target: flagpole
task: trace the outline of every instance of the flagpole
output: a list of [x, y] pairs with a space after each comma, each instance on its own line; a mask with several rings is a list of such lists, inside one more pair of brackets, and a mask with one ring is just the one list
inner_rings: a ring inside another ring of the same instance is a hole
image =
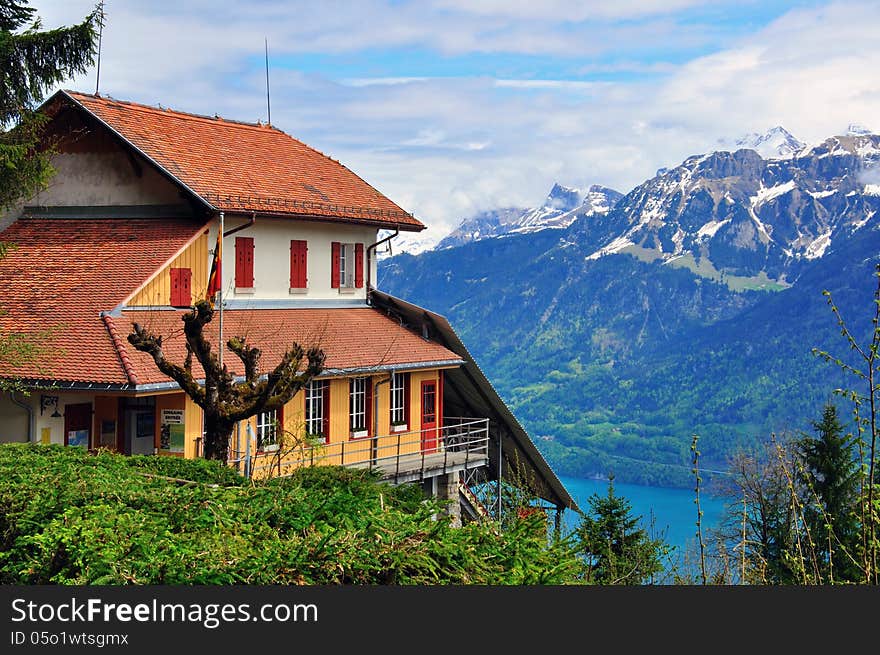
[[[222, 283], [222, 260], [221, 262], [219, 286], [217, 293], [217, 300], [219, 307], [219, 339], [218, 350], [219, 364], [222, 371], [223, 365], [223, 316]], [[224, 229], [224, 213], [222, 210], [219, 215], [219, 231], [218, 240], [222, 253], [222, 244]]]

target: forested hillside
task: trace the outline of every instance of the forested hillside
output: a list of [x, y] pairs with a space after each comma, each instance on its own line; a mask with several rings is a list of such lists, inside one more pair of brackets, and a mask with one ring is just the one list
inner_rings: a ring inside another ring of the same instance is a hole
[[506, 401], [559, 472], [586, 476], [603, 475], [612, 470], [622, 481], [672, 485], [690, 485], [689, 446], [692, 434], [699, 434], [706, 467], [723, 468], [729, 455], [742, 445], [768, 438], [771, 432], [805, 429], [836, 388], [850, 383], [837, 368], [812, 355], [813, 347], [848, 354], [822, 291], [829, 290], [858, 333], [868, 334], [875, 282], [871, 272], [880, 252], [880, 232], [875, 216], [879, 198], [859, 179], [865, 166], [873, 165], [877, 136], [861, 142], [850, 139], [812, 149], [789, 161], [763, 161], [753, 150], [696, 157], [642, 185], [623, 198], [607, 216], [578, 220], [567, 229], [490, 239], [415, 256], [401, 255], [382, 262], [378, 284], [383, 290], [446, 315]]

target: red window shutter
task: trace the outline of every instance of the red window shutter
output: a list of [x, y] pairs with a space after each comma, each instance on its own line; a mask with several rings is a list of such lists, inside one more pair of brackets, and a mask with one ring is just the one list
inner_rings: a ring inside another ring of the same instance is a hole
[[323, 413], [322, 417], [323, 427], [323, 435], [326, 443], [330, 443], [330, 385], [329, 381], [324, 381], [323, 384], [322, 396], [323, 404]]
[[408, 428], [412, 428], [410, 411], [411, 405], [410, 398], [411, 394], [410, 375], [409, 373], [404, 373], [404, 419]]
[[177, 268], [170, 268], [170, 306], [180, 306], [180, 273], [181, 269]]
[[366, 386], [365, 397], [365, 420], [368, 433], [368, 436], [373, 436], [373, 430], [372, 426], [373, 422], [373, 385], [371, 377], [367, 377], [365, 385]]
[[191, 306], [191, 270], [188, 268], [170, 268], [170, 279], [171, 283], [170, 304], [177, 307]]
[[364, 248], [363, 243], [355, 243], [355, 284], [356, 288], [362, 288], [364, 284], [363, 265], [364, 267]]
[[290, 288], [303, 289], [307, 287], [307, 242], [304, 240], [291, 240], [290, 273]]
[[331, 288], [340, 288], [340, 242], [331, 242]]
[[254, 284], [253, 270], [254, 264], [254, 240], [250, 237], [236, 237], [235, 242], [236, 268], [235, 275], [235, 286], [241, 288], [252, 288]]

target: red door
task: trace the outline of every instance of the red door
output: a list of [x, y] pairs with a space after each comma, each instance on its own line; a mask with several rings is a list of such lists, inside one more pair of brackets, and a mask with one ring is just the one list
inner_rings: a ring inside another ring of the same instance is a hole
[[64, 420], [65, 428], [64, 441], [65, 445], [80, 446], [88, 449], [91, 443], [92, 407], [91, 403], [84, 403], [82, 404], [76, 404], [66, 405], [64, 412]]
[[436, 381], [431, 380], [421, 382], [421, 420], [422, 448], [424, 452], [434, 452], [437, 447], [437, 386]]

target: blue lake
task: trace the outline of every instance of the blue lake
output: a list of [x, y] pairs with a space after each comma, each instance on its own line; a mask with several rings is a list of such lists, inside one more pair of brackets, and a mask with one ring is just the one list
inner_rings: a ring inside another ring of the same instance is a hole
[[[651, 522], [653, 518], [653, 536], [664, 538], [667, 543], [675, 547], [679, 555], [689, 546], [696, 547], [696, 528], [697, 510], [693, 489], [651, 487], [614, 482], [615, 494], [630, 501], [633, 515], [642, 517], [643, 527], [651, 532]], [[608, 481], [559, 476], [562, 483], [575, 500], [582, 511], [587, 511], [589, 507], [588, 499], [592, 494], [607, 495]], [[718, 527], [724, 507], [723, 500], [700, 493], [700, 506], [703, 512], [702, 523], [704, 539], [707, 529]], [[579, 522], [579, 514], [568, 511], [564, 514], [566, 527], [573, 528]]]

